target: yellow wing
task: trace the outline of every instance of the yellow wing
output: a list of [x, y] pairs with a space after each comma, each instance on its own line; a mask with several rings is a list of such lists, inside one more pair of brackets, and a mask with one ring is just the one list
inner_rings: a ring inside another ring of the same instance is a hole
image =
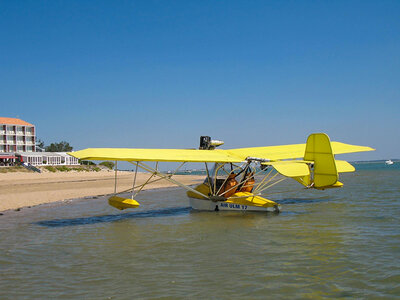
[[[273, 161], [287, 159], [303, 158], [305, 154], [306, 144], [294, 144], [290, 145], [272, 146], [265, 147], [243, 148], [227, 150], [218, 149], [214, 150], [176, 149], [140, 149], [118, 148], [90, 148], [69, 153], [71, 155], [82, 160], [143, 161], [158, 161], [181, 162], [240, 162], [244, 161], [249, 157], [255, 157]], [[338, 154], [367, 151], [371, 151], [375, 149], [368, 147], [351, 145], [337, 142], [331, 142], [331, 145], [333, 154]]]
[[224, 150], [208, 150], [174, 149], [138, 149], [116, 148], [90, 148], [69, 153], [71, 155], [82, 160], [100, 160], [123, 161], [153, 161], [184, 162], [239, 162], [243, 161], [241, 158], [230, 154]]
[[[290, 145], [272, 146], [263, 147], [243, 148], [227, 150], [231, 155], [241, 157], [243, 160], [247, 157], [255, 157], [262, 158], [274, 161], [277, 160], [303, 158], [305, 153], [306, 144], [294, 144]], [[332, 151], [334, 155], [338, 154], [342, 154], [359, 152], [370, 151], [376, 150], [370, 147], [347, 144], [339, 142], [331, 142]]]

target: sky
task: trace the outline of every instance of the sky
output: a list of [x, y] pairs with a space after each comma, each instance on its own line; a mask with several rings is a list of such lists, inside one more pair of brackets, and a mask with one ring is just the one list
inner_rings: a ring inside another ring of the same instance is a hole
[[19, 117], [35, 125], [38, 137], [47, 144], [66, 140], [77, 150], [89, 147], [182, 148], [198, 148], [200, 135], [206, 135], [225, 141], [224, 149], [243, 147], [304, 143], [311, 132], [325, 132], [335, 141], [374, 147], [378, 151], [355, 154], [348, 157], [352, 160], [363, 160], [400, 158], [400, 1], [149, 1], [0, 1], [0, 117]]

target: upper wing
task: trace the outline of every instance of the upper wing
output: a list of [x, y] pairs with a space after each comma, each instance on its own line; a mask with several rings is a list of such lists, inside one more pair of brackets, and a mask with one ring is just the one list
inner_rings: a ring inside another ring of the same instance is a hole
[[[306, 144], [291, 144], [293, 145], [270, 146], [265, 147], [243, 148], [227, 150], [231, 155], [240, 157], [243, 161], [247, 157], [254, 157], [272, 160], [294, 159], [299, 158], [303, 158], [305, 153]], [[371, 147], [352, 145], [339, 142], [331, 142], [333, 154], [341, 154], [358, 152], [371, 151], [375, 151]]]
[[139, 149], [117, 148], [90, 148], [69, 153], [71, 155], [82, 160], [95, 160], [128, 161], [157, 161], [180, 162], [239, 162], [244, 161], [239, 157], [232, 155], [225, 150], [208, 150], [174, 149]]
[[[220, 149], [214, 150], [176, 149], [140, 149], [118, 148], [90, 148], [69, 153], [71, 155], [79, 159], [86, 160], [107, 160], [138, 161], [158, 161], [181, 162], [240, 162], [244, 161], [249, 157], [255, 157], [273, 161], [279, 160], [290, 159], [303, 158], [305, 154], [306, 144], [293, 144], [291, 145], [272, 146], [264, 147], [244, 148], [225, 150]], [[340, 154], [367, 151], [373, 151], [374, 149], [369, 147], [346, 144], [338, 142], [331, 142], [332, 154]]]
[[272, 146], [263, 147], [243, 148], [233, 149], [227, 150], [230, 154], [236, 156], [241, 157], [243, 161], [248, 157], [254, 157], [271, 160], [291, 159], [298, 158], [303, 158], [305, 151], [305, 144], [294, 144], [290, 145]]

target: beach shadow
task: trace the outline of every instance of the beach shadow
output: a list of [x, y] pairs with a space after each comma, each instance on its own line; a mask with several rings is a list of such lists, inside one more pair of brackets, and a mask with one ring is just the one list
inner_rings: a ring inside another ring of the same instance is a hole
[[192, 208], [189, 207], [179, 207], [175, 208], [169, 208], [139, 212], [126, 213], [114, 215], [108, 215], [96, 216], [81, 218], [59, 219], [40, 221], [35, 223], [35, 224], [46, 227], [62, 227], [83, 225], [87, 225], [101, 223], [114, 222], [126, 219], [154, 218], [159, 217], [175, 216], [179, 215], [188, 214]]

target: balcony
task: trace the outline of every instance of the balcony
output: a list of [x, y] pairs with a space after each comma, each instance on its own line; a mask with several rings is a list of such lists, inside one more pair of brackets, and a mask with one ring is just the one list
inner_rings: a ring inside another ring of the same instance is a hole
[[7, 144], [10, 145], [15, 145], [15, 142], [13, 141], [7, 141]]
[[13, 130], [7, 130], [6, 134], [11, 135], [15, 135], [15, 131]]
[[19, 135], [24, 135], [24, 132], [22, 131], [17, 131], [16, 134]]

